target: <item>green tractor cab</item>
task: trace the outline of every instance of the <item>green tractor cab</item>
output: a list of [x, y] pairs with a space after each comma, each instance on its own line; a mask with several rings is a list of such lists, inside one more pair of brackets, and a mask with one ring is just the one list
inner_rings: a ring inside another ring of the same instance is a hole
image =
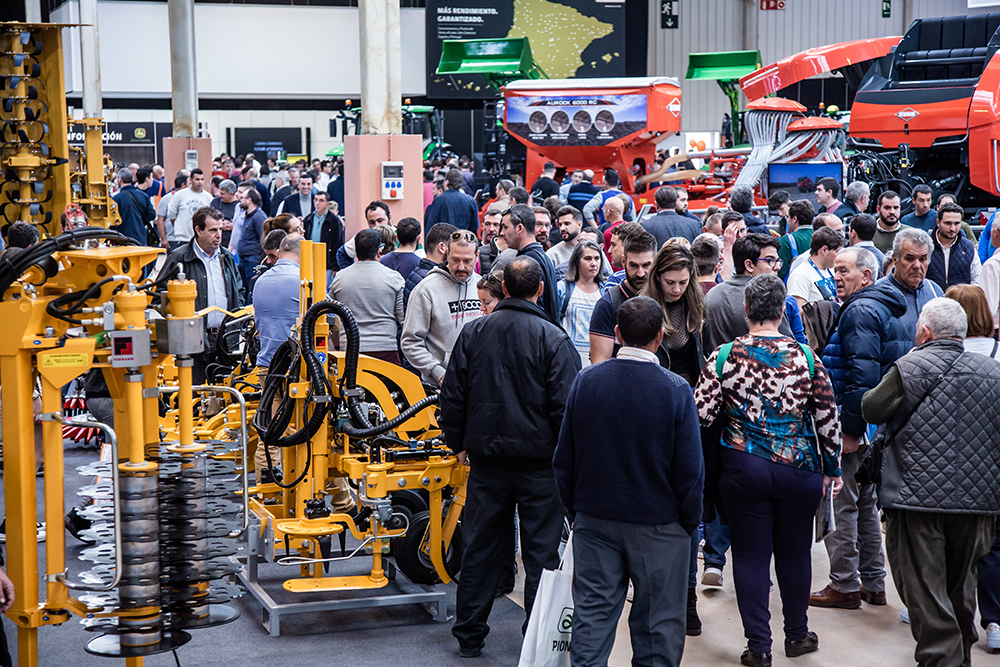
[[[432, 161], [441, 158], [447, 159], [456, 155], [452, 145], [444, 142], [443, 135], [441, 112], [433, 106], [425, 105], [402, 105], [402, 134], [415, 134], [423, 136], [423, 159]], [[361, 107], [355, 107], [338, 112], [338, 117], [341, 121], [341, 135], [359, 134], [361, 111]], [[342, 157], [344, 153], [343, 143], [327, 152], [327, 157]]]
[[760, 51], [735, 51], [733, 52], [701, 53], [689, 53], [689, 64], [685, 80], [716, 80], [723, 91], [730, 100], [731, 110], [730, 116], [732, 124], [733, 140], [734, 144], [739, 144], [742, 133], [741, 119], [739, 109], [740, 95], [739, 78], [759, 69], [761, 65]]

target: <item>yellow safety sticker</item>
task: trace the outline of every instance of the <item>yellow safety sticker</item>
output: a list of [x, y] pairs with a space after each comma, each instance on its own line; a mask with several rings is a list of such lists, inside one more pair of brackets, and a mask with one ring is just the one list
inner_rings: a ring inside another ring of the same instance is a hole
[[90, 358], [88, 354], [84, 353], [51, 353], [43, 356], [42, 367], [47, 368], [82, 366], [90, 366]]

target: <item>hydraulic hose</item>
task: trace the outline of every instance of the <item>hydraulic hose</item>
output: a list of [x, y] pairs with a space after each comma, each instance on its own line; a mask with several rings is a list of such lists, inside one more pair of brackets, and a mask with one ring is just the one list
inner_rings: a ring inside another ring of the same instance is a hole
[[134, 240], [116, 231], [95, 227], [88, 227], [74, 230], [58, 236], [43, 240], [28, 248], [13, 258], [0, 263], [0, 300], [13, 283], [20, 278], [23, 273], [36, 264], [58, 252], [64, 250], [77, 243], [88, 240], [101, 239], [112, 241], [123, 244], [138, 245]]
[[360, 332], [357, 322], [349, 308], [337, 301], [327, 300], [315, 304], [308, 310], [303, 318], [300, 341], [302, 358], [312, 378], [315, 369], [316, 374], [325, 378], [322, 366], [315, 352], [315, 323], [322, 314], [333, 313], [340, 317], [347, 340], [343, 389], [352, 423], [344, 424], [342, 431], [353, 438], [368, 438], [380, 435], [394, 429], [425, 408], [438, 402], [438, 395], [428, 396], [405, 410], [395, 418], [374, 426], [370, 423], [361, 407], [360, 394], [357, 385], [357, 373], [360, 350]]
[[439, 403], [439, 396], [436, 394], [424, 398], [408, 408], [391, 420], [379, 424], [374, 426], [369, 425], [367, 428], [357, 428], [352, 424], [345, 424], [342, 431], [353, 438], [368, 438], [383, 434], [396, 428], [427, 407]]

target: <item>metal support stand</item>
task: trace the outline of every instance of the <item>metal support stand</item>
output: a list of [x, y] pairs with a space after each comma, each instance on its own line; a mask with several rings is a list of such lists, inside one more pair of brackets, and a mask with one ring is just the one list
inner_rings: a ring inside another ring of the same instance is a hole
[[447, 593], [427, 586], [410, 582], [398, 569], [394, 585], [403, 592], [366, 597], [333, 599], [329, 600], [278, 604], [258, 581], [258, 565], [261, 560], [267, 562], [267, 555], [270, 551], [268, 541], [274, 542], [270, 529], [262, 533], [260, 521], [252, 518], [246, 533], [246, 560], [238, 559], [242, 566], [235, 576], [262, 608], [262, 624], [272, 637], [280, 636], [282, 617], [311, 612], [395, 606], [413, 604], [424, 605], [436, 622], [447, 622], [450, 618], [447, 612]]

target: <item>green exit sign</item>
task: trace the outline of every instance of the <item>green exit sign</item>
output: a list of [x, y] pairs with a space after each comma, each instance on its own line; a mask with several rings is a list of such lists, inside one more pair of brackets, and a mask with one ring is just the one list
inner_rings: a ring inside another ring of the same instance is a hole
[[661, 0], [661, 29], [678, 29], [679, 24], [678, 7], [677, 9], [678, 0]]
[[891, 18], [891, 12], [892, 4], [891, 0], [882, 0], [881, 5], [881, 13], [883, 18]]

